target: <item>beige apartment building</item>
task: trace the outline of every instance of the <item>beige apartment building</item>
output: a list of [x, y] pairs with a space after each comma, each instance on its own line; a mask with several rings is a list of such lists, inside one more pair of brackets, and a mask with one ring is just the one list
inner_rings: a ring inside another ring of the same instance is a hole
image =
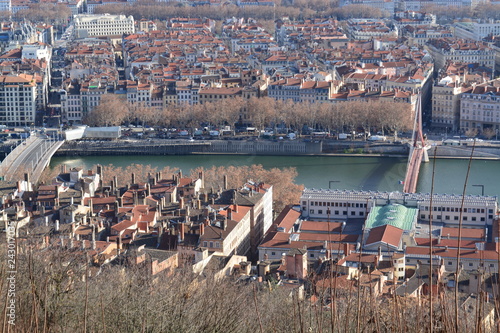
[[477, 85], [469, 92], [462, 94], [460, 106], [460, 127], [461, 131], [465, 132], [472, 129], [477, 129], [479, 133], [491, 127], [497, 134], [500, 129], [500, 80], [497, 79], [484, 84]]
[[456, 79], [458, 78], [447, 76], [432, 87], [432, 126], [435, 127], [444, 129], [455, 132], [459, 130], [460, 124], [460, 97], [463, 90], [462, 86]]

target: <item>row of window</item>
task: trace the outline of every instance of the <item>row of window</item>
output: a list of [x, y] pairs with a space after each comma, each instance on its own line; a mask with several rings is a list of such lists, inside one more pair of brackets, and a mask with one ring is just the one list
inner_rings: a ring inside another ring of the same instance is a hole
[[[428, 220], [429, 219], [433, 219], [442, 220], [442, 215], [436, 215], [438, 216], [421, 214], [421, 219], [425, 219], [427, 215]], [[474, 216], [470, 218], [472, 222], [476, 222], [477, 221], [477, 217]], [[456, 221], [460, 220], [459, 219], [459, 216], [453, 216], [453, 220]], [[468, 216], [463, 216], [463, 221], [468, 221], [469, 219], [469, 218]], [[449, 215], [445, 215], [445, 220], [449, 220], [451, 219]], [[480, 217], [480, 221], [483, 222], [485, 222], [485, 217]], [[492, 215], [490, 215], [491, 217], [492, 219]]]
[[[321, 202], [311, 201], [309, 206], [317, 206], [336, 207], [349, 207], [362, 208], [366, 208], [367, 204], [366, 203], [362, 203], [338, 202]], [[307, 205], [307, 201], [303, 201], [303, 205]]]
[[[485, 213], [485, 209], [483, 208], [465, 208], [461, 209], [458, 207], [438, 207], [434, 206], [432, 210], [434, 211], [453, 212], [459, 212], [461, 211], [465, 213]], [[424, 206], [421, 208], [425, 211], [429, 211], [429, 206]], [[489, 213], [493, 213], [493, 209], [489, 209]]]
[[220, 248], [220, 243], [218, 242], [208, 241], [210, 242], [204, 241], [203, 243], [203, 247], [218, 248]]
[[[333, 212], [333, 215], [341, 215], [347, 216], [348, 214], [348, 212], [346, 211], [342, 211], [342, 214], [340, 214], [340, 212], [339, 210], [335, 210], [331, 212]], [[321, 209], [320, 208], [317, 212], [318, 214], [322, 214], [327, 213], [328, 215], [328, 211], [325, 212]], [[352, 217], [356, 216], [356, 211], [351, 211], [350, 214]], [[364, 216], [364, 211], [360, 211], [358, 214], [358, 216]], [[315, 214], [315, 210], [314, 209], [310, 209], [310, 214]], [[306, 210], [305, 206], [304, 208], [303, 206], [303, 210]]]

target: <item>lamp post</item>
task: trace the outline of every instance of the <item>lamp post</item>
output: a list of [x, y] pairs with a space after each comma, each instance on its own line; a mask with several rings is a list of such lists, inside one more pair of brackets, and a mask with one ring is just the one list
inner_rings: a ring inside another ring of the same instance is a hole
[[481, 187], [481, 195], [484, 196], [484, 185], [480, 184], [475, 184], [471, 186], [476, 187]]

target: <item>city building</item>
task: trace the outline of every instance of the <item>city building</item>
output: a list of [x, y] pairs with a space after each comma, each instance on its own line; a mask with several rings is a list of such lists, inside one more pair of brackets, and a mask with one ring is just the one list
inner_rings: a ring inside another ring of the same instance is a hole
[[495, 70], [495, 51], [490, 48], [487, 43], [467, 40], [458, 40], [446, 38], [442, 38], [438, 39], [431, 39], [427, 45], [427, 48], [435, 62], [434, 65], [437, 71], [443, 68], [447, 62], [452, 62], [475, 63]]
[[461, 39], [467, 39], [471, 40], [480, 41], [489, 36], [496, 36], [500, 35], [500, 21], [487, 21], [483, 22], [458, 22], [454, 24], [454, 37]]
[[480, 133], [482, 133], [487, 129], [492, 129], [496, 135], [500, 129], [500, 80], [497, 79], [486, 83], [474, 86], [471, 90], [463, 93], [461, 97], [460, 106], [460, 127], [461, 131], [466, 132], [470, 130], [476, 130]]
[[34, 76], [25, 74], [20, 74], [16, 75], [4, 75], [0, 76], [0, 124], [3, 124], [11, 126], [30, 126], [35, 122], [36, 112], [37, 84]]
[[460, 99], [461, 95], [464, 90], [459, 77], [453, 76], [446, 76], [434, 84], [432, 88], [432, 126], [435, 128], [445, 129], [446, 132], [456, 132], [459, 130], [460, 114]]
[[0, 3], [0, 12], [4, 11], [4, 12], [8, 11], [10, 12], [12, 8], [11, 5], [11, 0], [1, 0]]
[[103, 14], [105, 15], [93, 14], [81, 14], [79, 15], [75, 15], [74, 19], [75, 29], [74, 27], [75, 33], [78, 38], [84, 38], [94, 36], [109, 36], [116, 35], [131, 34], [135, 32], [134, 18], [131, 16]]
[[[422, 193], [379, 192], [373, 191], [351, 191], [316, 189], [305, 189], [302, 194], [300, 202], [303, 216], [318, 219], [334, 219], [347, 220], [355, 218], [363, 218], [377, 206], [384, 206], [392, 204], [397, 204], [405, 207], [418, 209], [418, 220], [428, 222], [431, 216], [430, 207], [432, 207], [432, 220], [436, 222], [440, 222], [450, 225], [458, 225], [461, 215], [463, 225], [480, 226], [492, 225], [498, 208], [497, 197], [468, 195], [465, 196], [462, 209], [462, 195], [434, 194], [432, 206], [430, 203], [431, 195]], [[393, 219], [398, 221], [402, 219]]]

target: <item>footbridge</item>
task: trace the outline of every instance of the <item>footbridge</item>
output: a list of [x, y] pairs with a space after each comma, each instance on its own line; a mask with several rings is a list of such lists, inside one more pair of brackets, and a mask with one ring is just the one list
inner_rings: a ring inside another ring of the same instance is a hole
[[419, 93], [415, 112], [412, 145], [410, 150], [405, 179], [403, 185], [403, 193], [415, 193], [417, 185], [420, 167], [422, 162], [428, 162], [429, 160], [427, 152], [430, 146], [426, 144], [422, 129], [422, 115], [421, 96]]
[[0, 164], [0, 176], [6, 181], [15, 181], [23, 178], [23, 174], [28, 174], [32, 183], [38, 182], [44, 169], [48, 166], [53, 155], [61, 146], [64, 142], [63, 138], [57, 134], [50, 136], [43, 134], [36, 134], [29, 137], [21, 142], [16, 148], [12, 150]]

